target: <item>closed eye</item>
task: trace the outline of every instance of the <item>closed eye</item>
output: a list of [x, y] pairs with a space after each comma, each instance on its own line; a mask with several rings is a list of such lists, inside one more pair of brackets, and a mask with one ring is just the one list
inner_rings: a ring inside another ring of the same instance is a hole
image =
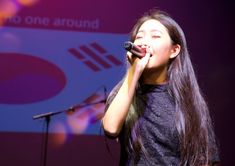
[[161, 38], [161, 36], [159, 35], [152, 35], [152, 38]]
[[137, 35], [135, 39], [139, 39], [143, 38], [143, 36]]

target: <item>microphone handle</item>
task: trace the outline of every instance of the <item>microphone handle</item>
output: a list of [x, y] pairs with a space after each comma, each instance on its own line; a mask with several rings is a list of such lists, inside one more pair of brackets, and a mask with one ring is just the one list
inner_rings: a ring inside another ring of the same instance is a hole
[[143, 52], [139, 52], [132, 49], [133, 50], [128, 51], [131, 52], [134, 56], [138, 56], [136, 57], [141, 58], [145, 56], [145, 53]]

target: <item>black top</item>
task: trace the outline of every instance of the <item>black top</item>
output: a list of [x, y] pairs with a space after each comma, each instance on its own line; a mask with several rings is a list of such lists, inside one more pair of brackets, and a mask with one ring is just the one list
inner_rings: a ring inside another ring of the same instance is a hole
[[[159, 165], [164, 166], [179, 165], [180, 158], [179, 141], [178, 134], [175, 123], [175, 106], [174, 101], [167, 91], [167, 85], [142, 85], [138, 91], [136, 95], [138, 102], [140, 102], [141, 108], [145, 108], [143, 114], [139, 120], [140, 131], [140, 135], [144, 146], [147, 153], [148, 158], [147, 159], [141, 151], [140, 153], [140, 157], [137, 163], [133, 164], [134, 162], [134, 158], [127, 155], [125, 148], [121, 147], [121, 158], [120, 165], [135, 165], [154, 166]], [[120, 139], [121, 142], [124, 139]], [[119, 136], [122, 137], [122, 135]], [[120, 143], [123, 144], [123, 142]]]
[[[139, 160], [134, 164], [134, 157], [128, 154], [126, 146], [124, 142], [125, 141], [124, 126], [119, 135], [119, 140], [121, 145], [120, 166], [130, 166], [134, 165], [143, 166], [175, 166], [180, 164], [180, 153], [179, 134], [176, 128], [175, 119], [176, 113], [174, 99], [170, 95], [168, 91], [168, 84], [163, 85], [143, 85], [137, 90], [136, 97], [137, 102], [139, 107], [143, 109], [141, 117], [138, 119], [140, 132], [140, 136], [145, 149], [147, 153], [145, 156], [141, 150], [140, 153]], [[116, 95], [118, 88], [119, 90], [120, 85], [117, 85], [114, 89], [113, 94], [111, 94], [111, 98], [108, 100], [112, 100]], [[212, 161], [219, 161], [218, 151], [213, 157], [212, 155]], [[106, 108], [109, 106], [107, 104]]]

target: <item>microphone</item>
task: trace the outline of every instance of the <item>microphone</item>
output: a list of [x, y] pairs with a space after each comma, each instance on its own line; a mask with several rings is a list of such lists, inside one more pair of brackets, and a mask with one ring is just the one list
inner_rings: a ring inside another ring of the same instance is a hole
[[141, 49], [140, 47], [129, 41], [128, 41], [124, 43], [124, 46], [125, 50], [126, 50], [130, 52], [134, 55], [138, 57], [139, 58], [140, 58], [144, 57], [146, 52], [145, 49]]

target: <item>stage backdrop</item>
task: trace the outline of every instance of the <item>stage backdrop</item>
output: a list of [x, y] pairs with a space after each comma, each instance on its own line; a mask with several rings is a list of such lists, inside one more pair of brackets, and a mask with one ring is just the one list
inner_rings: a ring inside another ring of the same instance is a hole
[[[31, 165], [38, 166], [44, 164], [45, 142], [46, 122], [49, 122], [47, 152], [46, 161], [48, 165], [111, 165], [116, 163], [118, 158], [118, 146], [105, 142], [99, 121], [104, 111], [104, 103], [110, 90], [121, 78], [125, 71], [125, 52], [123, 48], [123, 43], [128, 40], [128, 34], [137, 18], [157, 3], [153, 0], [147, 1], [121, 0], [116, 1], [104, 0], [99, 1], [89, 0], [49, 0], [0, 0], [0, 108], [1, 112], [0, 121], [1, 143], [0, 158], [0, 165]], [[109, 146], [115, 149], [114, 158], [108, 151]], [[49, 121], [44, 115], [51, 115]]]
[[[128, 34], [136, 20], [149, 9], [156, 7], [170, 13], [180, 24], [185, 31], [189, 46], [189, 50], [201, 85], [210, 106], [215, 124], [216, 131], [221, 147], [221, 154], [225, 164], [234, 164], [229, 148], [233, 136], [223, 130], [228, 124], [223, 111], [234, 106], [229, 98], [233, 95], [228, 89], [226, 93], [217, 87], [232, 87], [232, 82], [226, 80], [233, 61], [227, 61], [220, 58], [222, 54], [227, 57], [232, 44], [224, 42], [229, 40], [228, 34], [233, 30], [228, 19], [222, 18], [221, 11], [226, 15], [230, 15], [230, 5], [217, 2], [212, 3], [201, 1], [190, 2], [185, 0], [181, 1], [139, 0], [66, 0], [0, 0], [0, 157], [0, 165], [7, 166], [19, 165], [30, 166], [41, 166], [46, 162], [48, 166], [107, 165], [118, 165], [119, 147], [115, 140], [106, 140], [101, 130], [100, 119], [104, 112], [104, 103], [110, 90], [122, 77], [125, 72], [125, 52], [123, 48], [123, 43], [128, 40]], [[45, 134], [48, 123], [49, 138], [45, 149]], [[225, 96], [222, 100], [218, 100], [217, 96]], [[47, 151], [47, 158], [44, 157]]]

